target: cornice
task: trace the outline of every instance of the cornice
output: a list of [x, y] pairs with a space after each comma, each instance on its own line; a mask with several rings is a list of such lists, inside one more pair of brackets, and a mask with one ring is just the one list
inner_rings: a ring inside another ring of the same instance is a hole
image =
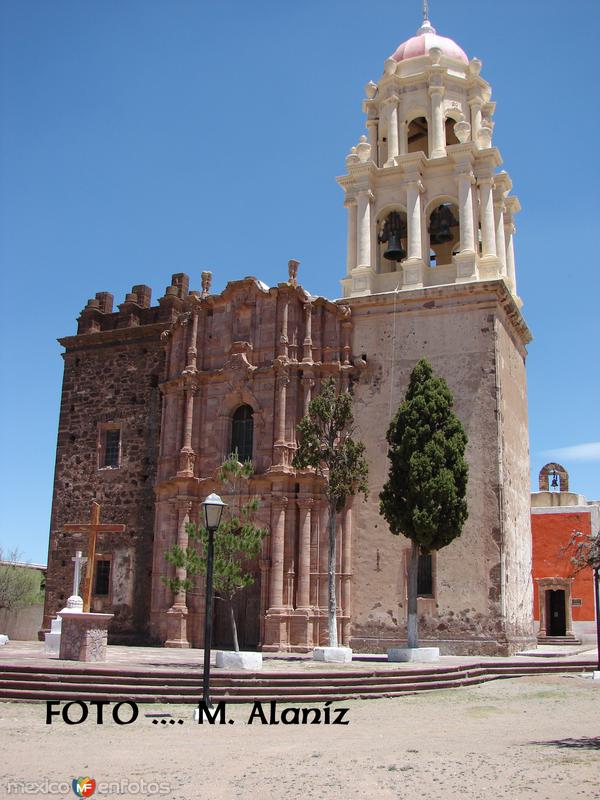
[[172, 321], [147, 325], [134, 326], [74, 335], [60, 338], [56, 340], [69, 352], [125, 343], [129, 344], [150, 339], [159, 339], [161, 333], [172, 326]]
[[396, 307], [398, 313], [412, 313], [421, 312], [426, 307], [430, 312], [436, 309], [435, 300], [440, 300], [439, 310], [458, 306], [459, 302], [462, 307], [492, 300], [500, 304], [518, 335], [523, 346], [528, 344], [533, 338], [514, 297], [509, 290], [503, 278], [457, 284], [446, 284], [442, 286], [382, 293], [340, 299], [335, 302], [349, 306], [352, 310], [353, 316], [359, 317], [370, 306], [378, 306], [387, 313], [389, 306]]

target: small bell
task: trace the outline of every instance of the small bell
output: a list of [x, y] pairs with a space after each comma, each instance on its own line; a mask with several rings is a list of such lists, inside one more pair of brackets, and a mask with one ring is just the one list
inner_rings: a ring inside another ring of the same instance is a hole
[[553, 471], [552, 474], [551, 488], [554, 489], [558, 489], [559, 487], [559, 479], [558, 475], [556, 471]]
[[432, 212], [430, 219], [430, 225], [429, 229], [430, 237], [430, 243], [433, 245], [440, 245], [452, 241], [454, 237], [450, 229], [458, 224], [451, 211], [448, 205], [441, 205]]
[[381, 243], [387, 242], [388, 246], [383, 255], [387, 260], [399, 262], [406, 258], [406, 252], [403, 247], [401, 239], [405, 232], [405, 226], [398, 212], [391, 212], [386, 219], [382, 231], [377, 240]]

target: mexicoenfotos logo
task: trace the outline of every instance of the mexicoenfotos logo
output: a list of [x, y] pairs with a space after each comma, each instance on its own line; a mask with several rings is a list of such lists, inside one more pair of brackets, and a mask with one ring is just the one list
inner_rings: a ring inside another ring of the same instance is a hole
[[72, 787], [74, 792], [77, 797], [82, 797], [87, 798], [93, 795], [96, 788], [96, 781], [88, 776], [84, 777], [80, 777], [72, 779]]

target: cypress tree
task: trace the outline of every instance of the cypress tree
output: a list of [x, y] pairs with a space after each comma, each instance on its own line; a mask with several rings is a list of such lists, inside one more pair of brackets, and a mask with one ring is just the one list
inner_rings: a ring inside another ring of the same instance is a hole
[[388, 453], [390, 464], [388, 479], [380, 494], [380, 512], [386, 520], [392, 534], [406, 536], [412, 543], [408, 574], [408, 647], [418, 647], [417, 606], [417, 583], [419, 554], [425, 555], [445, 547], [460, 535], [468, 514], [465, 496], [468, 476], [468, 466], [464, 457], [467, 439], [462, 423], [453, 411], [453, 397], [444, 379], [435, 375], [428, 361], [422, 358], [412, 371], [406, 396], [392, 420], [387, 433]]

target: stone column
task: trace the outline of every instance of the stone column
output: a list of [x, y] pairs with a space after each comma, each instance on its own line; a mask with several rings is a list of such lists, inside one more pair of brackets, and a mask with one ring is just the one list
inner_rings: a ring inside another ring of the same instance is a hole
[[278, 417], [277, 440], [280, 443], [286, 443], [286, 404], [287, 386], [289, 382], [289, 377], [286, 371], [282, 371], [277, 375], [278, 398]]
[[[546, 610], [546, 588], [541, 588], [538, 583], [538, 598], [539, 608], [540, 624], [538, 632], [538, 636], [546, 636], [547, 631]], [[536, 579], [537, 582], [539, 579]]]
[[342, 583], [341, 601], [343, 617], [344, 617], [342, 628], [342, 642], [345, 646], [349, 646], [351, 634], [351, 575], [352, 571], [351, 556], [352, 526], [352, 515], [351, 508], [347, 507], [342, 513], [342, 557], [341, 561]]
[[188, 341], [187, 360], [186, 371], [195, 371], [197, 367], [197, 346], [198, 324], [198, 311], [196, 307], [192, 312], [192, 324], [190, 330], [190, 337]]
[[339, 308], [343, 315], [341, 321], [342, 343], [342, 351], [340, 354], [340, 359], [345, 366], [350, 366], [351, 343], [352, 324], [351, 321], [351, 308], [344, 306]]
[[445, 90], [443, 86], [430, 86], [428, 90], [431, 98], [432, 139], [430, 158], [436, 158], [445, 157], [446, 153], [443, 109], [442, 102]]
[[570, 637], [574, 637], [573, 628], [572, 601], [572, 585], [573, 581], [571, 578], [568, 584], [565, 588], [565, 603], [566, 621], [565, 619], [566, 627], [566, 636]]
[[411, 180], [407, 185], [407, 258], [403, 263], [403, 284], [405, 288], [411, 287], [418, 288], [422, 286], [423, 276], [422, 235], [422, 224], [421, 193], [424, 189], [420, 180]]
[[319, 506], [319, 595], [318, 599], [320, 608], [327, 611], [328, 605], [328, 519], [329, 513], [327, 501], [323, 500]]
[[387, 143], [388, 145], [386, 167], [394, 166], [395, 160], [399, 153], [398, 130], [398, 97], [393, 97], [389, 99], [387, 109]]
[[305, 334], [303, 344], [303, 363], [313, 363], [312, 350], [312, 302], [306, 302], [303, 307], [304, 315], [304, 322]]
[[311, 575], [310, 598], [310, 605], [314, 608], [318, 607], [319, 603], [319, 559], [320, 555], [319, 546], [319, 519], [320, 507], [319, 500], [313, 498], [313, 509], [311, 513]]
[[472, 187], [474, 180], [470, 166], [462, 169], [458, 175], [460, 242], [460, 252], [452, 258], [457, 268], [456, 281], [460, 283], [476, 279], [477, 275], [475, 244], [475, 234], [473, 210], [473, 200]]
[[461, 173], [458, 178], [459, 186], [459, 216], [461, 253], [475, 254], [475, 244], [473, 210], [472, 187], [475, 179], [470, 171]]
[[505, 226], [506, 252], [506, 264], [508, 281], [511, 289], [515, 295], [517, 293], [515, 265], [514, 246], [514, 235], [516, 231], [515, 225], [510, 220]]
[[288, 503], [287, 497], [275, 496], [272, 498], [271, 517], [271, 564], [270, 587], [270, 611], [283, 612], [284, 563], [286, 510]]
[[284, 297], [283, 301], [280, 340], [279, 355], [284, 358], [288, 358], [288, 323], [289, 305], [288, 298]]
[[347, 274], [349, 275], [356, 266], [357, 262], [357, 200], [353, 197], [348, 197], [344, 204], [348, 211], [347, 249]]
[[299, 510], [299, 536], [298, 559], [298, 578], [297, 605], [298, 609], [307, 610], [310, 606], [310, 555], [311, 533], [311, 510], [313, 503], [312, 498], [298, 498], [297, 502]]
[[187, 477], [193, 477], [194, 469], [195, 454], [192, 445], [193, 420], [194, 406], [194, 398], [198, 388], [196, 383], [192, 382], [188, 382], [185, 386], [184, 391], [185, 395], [182, 445], [179, 456], [179, 467], [177, 475]]
[[378, 156], [378, 123], [377, 119], [367, 119], [366, 124], [367, 125], [368, 141], [371, 146], [371, 158], [377, 167], [379, 165]]
[[494, 205], [495, 215], [495, 225], [497, 253], [500, 263], [500, 274], [505, 277], [507, 273], [506, 254], [505, 229], [504, 215], [505, 207], [504, 197], [500, 193], [495, 199]]
[[408, 259], [413, 259], [422, 260], [422, 229], [421, 216], [422, 218], [420, 195], [424, 188], [419, 180], [408, 182], [407, 189], [407, 206], [408, 240]]
[[482, 239], [482, 258], [493, 258], [497, 255], [496, 251], [495, 230], [493, 198], [492, 193], [493, 178], [490, 175], [478, 178], [480, 199], [480, 215]]
[[[167, 632], [168, 638], [165, 642], [165, 647], [182, 648], [189, 648], [190, 644], [187, 638], [187, 619], [188, 611], [186, 601], [186, 589], [180, 589], [174, 596], [173, 604], [167, 613]], [[177, 505], [178, 519], [177, 537], [176, 542], [178, 547], [184, 550], [188, 547], [188, 536], [186, 527], [190, 521], [189, 515], [192, 507], [191, 501], [187, 498], [181, 498], [176, 501]], [[186, 567], [176, 567], [175, 576], [180, 581], [185, 581], [187, 577]]]
[[276, 439], [274, 445], [274, 464], [283, 467], [286, 463], [287, 446], [286, 431], [287, 387], [290, 381], [289, 375], [287, 369], [280, 369], [276, 378]]
[[303, 416], [306, 416], [308, 413], [308, 408], [312, 398], [312, 390], [315, 385], [315, 381], [312, 375], [305, 374], [301, 379], [301, 383], [303, 390]]
[[483, 102], [481, 98], [474, 98], [469, 100], [469, 104], [471, 112], [471, 135], [472, 141], [477, 142], [477, 136], [478, 132], [481, 127], [482, 115], [482, 106]]
[[408, 153], [408, 124], [405, 120], [399, 123], [399, 154], [404, 155]]
[[374, 198], [373, 193], [369, 190], [363, 190], [358, 193], [357, 204], [357, 242], [356, 246], [357, 256], [357, 262], [356, 266], [360, 268], [370, 268], [371, 244], [371, 222], [370, 205]]

